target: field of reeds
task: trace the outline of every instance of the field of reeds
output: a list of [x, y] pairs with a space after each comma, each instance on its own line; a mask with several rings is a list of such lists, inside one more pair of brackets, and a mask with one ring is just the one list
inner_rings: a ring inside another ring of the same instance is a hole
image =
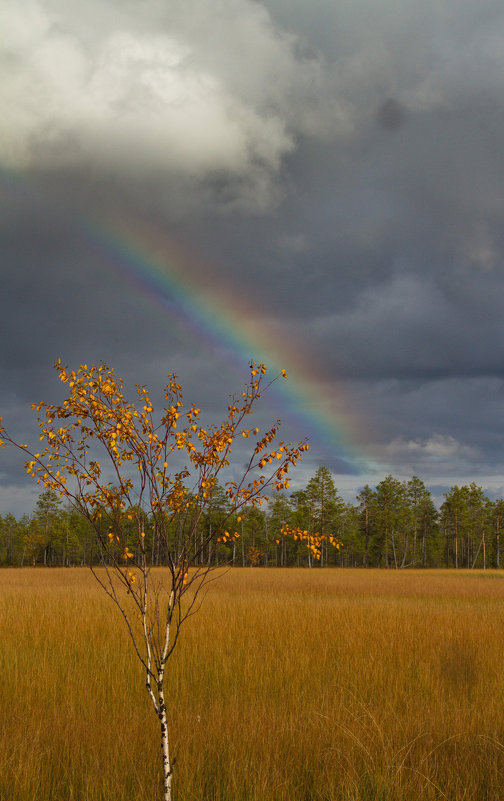
[[[504, 798], [504, 573], [237, 569], [213, 582], [200, 612], [188, 622], [172, 661], [169, 680], [176, 801], [463, 801], [497, 801]], [[160, 794], [158, 728], [139, 667], [116, 609], [86, 569], [7, 569], [0, 572], [0, 800], [9, 801], [157, 801]]]

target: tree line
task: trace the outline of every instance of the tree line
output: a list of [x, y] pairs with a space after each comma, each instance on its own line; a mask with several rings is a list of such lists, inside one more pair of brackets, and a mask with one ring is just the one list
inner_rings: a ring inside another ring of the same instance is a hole
[[[423, 481], [417, 477], [402, 481], [389, 475], [373, 488], [366, 485], [358, 495], [354, 504], [344, 502], [337, 491], [330, 470], [320, 466], [304, 488], [290, 494], [280, 493], [270, 500], [267, 509], [250, 506], [229, 517], [229, 497], [220, 485], [214, 488], [194, 537], [194, 551], [198, 564], [248, 566], [317, 566], [406, 568], [411, 567], [500, 568], [502, 560], [501, 533], [504, 527], [504, 499], [490, 500], [476, 483], [450, 488], [438, 510]], [[87, 520], [74, 509], [64, 506], [55, 492], [46, 489], [39, 497], [33, 514], [16, 519], [11, 513], [0, 517], [0, 566], [36, 565], [67, 566], [97, 564], [105, 557], [98, 551], [94, 534]], [[156, 538], [145, 514], [145, 544], [151, 565], [164, 565], [166, 543]], [[304, 539], [284, 535], [287, 526], [322, 535], [320, 553], [316, 559]], [[183, 520], [176, 518], [171, 524], [170, 536], [174, 547], [184, 539]], [[134, 552], [138, 537], [132, 513], [130, 549]], [[220, 536], [208, 541], [207, 549], [200, 549], [209, 532], [219, 532]], [[344, 544], [339, 550], [330, 546], [331, 534]], [[227, 530], [219, 531], [225, 518]]]

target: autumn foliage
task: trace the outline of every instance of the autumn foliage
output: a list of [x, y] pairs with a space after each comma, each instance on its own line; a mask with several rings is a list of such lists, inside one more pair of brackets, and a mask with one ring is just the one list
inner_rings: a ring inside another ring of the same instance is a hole
[[[70, 370], [58, 361], [55, 368], [68, 393], [59, 405], [40, 403], [31, 406], [39, 414], [40, 446], [37, 450], [16, 442], [2, 426], [0, 432], [4, 442], [18, 447], [27, 455], [26, 471], [38, 484], [66, 499], [86, 517], [93, 529], [106, 574], [94, 570], [96, 578], [122, 614], [138, 659], [144, 668], [146, 686], [161, 727], [164, 799], [171, 800], [172, 763], [168, 747], [168, 710], [173, 701], [165, 696], [165, 666], [177, 642], [182, 625], [198, 607], [196, 600], [211, 571], [211, 563], [203, 558], [213, 543], [233, 542], [240, 534], [228, 526], [231, 519], [240, 519], [240, 511], [268, 502], [270, 494], [290, 487], [290, 471], [308, 448], [306, 441], [293, 445], [277, 440], [280, 420], [262, 432], [248, 420], [265, 389], [270, 385], [265, 364], [250, 362], [250, 377], [241, 395], [230, 399], [224, 420], [218, 425], [202, 425], [199, 406], [184, 403], [182, 388], [175, 374], [169, 375], [164, 391], [164, 407], [157, 415], [149, 390], [143, 385], [136, 385], [136, 404], [127, 399], [122, 381], [107, 364]], [[217, 529], [201, 527], [202, 516], [211, 506], [220, 475], [229, 467], [231, 450], [237, 440], [251, 440], [250, 454], [239, 480], [222, 481], [228, 501], [226, 511]], [[145, 534], [148, 525], [154, 542], [162, 545], [168, 573], [152, 575]], [[321, 535], [285, 529], [283, 534], [303, 540], [316, 559], [322, 540]]]
[[[337, 537], [333, 534], [327, 535], [316, 532], [314, 533], [299, 527], [292, 527], [285, 523], [281, 530], [282, 536], [291, 538], [295, 541], [304, 542], [308, 550], [316, 561], [321, 559], [322, 545], [326, 541], [332, 546], [338, 549], [341, 547], [341, 543]], [[276, 540], [278, 545], [281, 540]]]
[[[250, 379], [239, 399], [232, 398], [224, 421], [218, 426], [203, 426], [200, 420], [201, 410], [194, 404], [184, 407], [182, 388], [175, 375], [170, 375], [164, 391], [165, 406], [157, 419], [149, 392], [145, 386], [136, 386], [137, 404], [126, 400], [123, 383], [108, 365], [91, 366], [83, 365], [76, 371], [70, 371], [59, 362], [55, 365], [60, 379], [68, 388], [68, 395], [60, 405], [33, 404], [32, 408], [40, 414], [41, 448], [37, 453], [24, 445], [19, 445], [30, 457], [26, 463], [26, 470], [38, 483], [77, 503], [82, 512], [94, 521], [106, 518], [111, 527], [105, 534], [102, 525], [96, 529], [102, 548], [120, 541], [124, 522], [140, 511], [148, 511], [153, 517], [152, 524], [162, 533], [168, 518], [183, 514], [186, 529], [194, 527], [202, 511], [211, 500], [217, 477], [229, 464], [231, 449], [237, 437], [255, 439], [250, 458], [240, 482], [229, 480], [224, 484], [234, 512], [245, 505], [259, 505], [268, 500], [267, 490], [288, 489], [290, 482], [289, 471], [308, 448], [306, 441], [294, 446], [280, 442], [272, 448], [280, 424], [279, 420], [259, 437], [259, 428], [246, 427], [247, 419], [264, 389], [265, 365], [251, 362]], [[173, 473], [169, 466], [175, 455], [186, 455], [187, 465]], [[239, 533], [216, 532], [216, 539], [224, 542]], [[143, 518], [139, 523], [138, 544], [142, 547]], [[1, 431], [5, 442], [16, 445], [2, 427]], [[101, 458], [96, 447], [101, 446]]]

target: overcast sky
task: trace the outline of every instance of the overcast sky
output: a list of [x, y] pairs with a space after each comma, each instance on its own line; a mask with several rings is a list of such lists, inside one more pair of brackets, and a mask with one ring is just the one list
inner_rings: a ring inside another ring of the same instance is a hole
[[[105, 360], [130, 384], [147, 383], [159, 391], [168, 372], [176, 371], [192, 399], [213, 419], [232, 392], [241, 390], [250, 356], [287, 369], [289, 383], [266, 399], [258, 420], [283, 418], [287, 439], [311, 438], [311, 449], [297, 477], [301, 483], [322, 463], [332, 468], [336, 484], [349, 501], [366, 482], [374, 484], [389, 473], [404, 479], [418, 474], [439, 498], [451, 484], [476, 481], [493, 496], [504, 491], [503, 299], [504, 295], [504, 7], [501, 0], [265, 0], [1, 0], [0, 195], [1, 292], [0, 413], [15, 436], [33, 439], [31, 401], [58, 399], [60, 390], [51, 367], [58, 357], [71, 366]], [[0, 452], [0, 513], [30, 511], [38, 492], [25, 479], [18, 453]]]

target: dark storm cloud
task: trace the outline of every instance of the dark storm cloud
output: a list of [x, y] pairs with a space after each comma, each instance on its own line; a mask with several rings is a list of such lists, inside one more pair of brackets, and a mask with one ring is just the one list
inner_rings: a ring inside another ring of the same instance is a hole
[[[219, 388], [236, 389], [237, 370], [229, 365], [227, 343], [204, 342], [178, 316], [168, 297], [164, 311], [91, 248], [79, 225], [91, 214], [104, 220], [122, 210], [146, 219], [189, 248], [202, 265], [199, 278], [209, 297], [229, 290], [246, 299], [259, 331], [274, 320], [278, 349], [308, 364], [325, 379], [325, 393], [342, 390], [373, 432], [372, 452], [377, 470], [416, 472], [435, 483], [481, 476], [490, 488], [502, 485], [504, 340], [501, 300], [504, 295], [503, 253], [504, 163], [502, 159], [504, 46], [504, 12], [499, 4], [431, 0], [379, 6], [370, 0], [355, 3], [293, 0], [208, 2], [87, 3], [84, 7], [58, 0], [0, 1], [6, 32], [0, 54], [2, 66], [0, 144], [2, 290], [0, 294], [2, 411], [23, 432], [22, 404], [52, 394], [51, 365], [58, 356], [71, 363], [109, 360], [129, 380], [157, 384], [169, 368], [184, 374], [194, 398], [214, 414], [220, 406]], [[315, 444], [305, 470], [325, 460], [351, 493], [347, 466], [341, 454], [326, 453]], [[1, 480], [20, 506], [21, 478], [1, 456]]]
[[405, 124], [407, 112], [405, 106], [395, 99], [393, 98], [389, 98], [380, 104], [377, 113], [377, 122], [386, 130], [395, 131], [400, 129]]

